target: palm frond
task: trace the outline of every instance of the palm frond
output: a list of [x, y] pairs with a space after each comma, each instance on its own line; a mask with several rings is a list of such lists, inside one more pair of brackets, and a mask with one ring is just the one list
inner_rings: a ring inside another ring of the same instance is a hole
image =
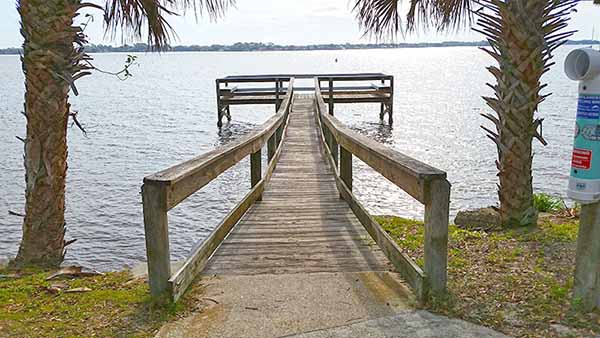
[[[473, 0], [409, 0], [409, 8], [406, 14], [406, 29], [409, 31], [414, 31], [419, 27], [427, 28], [433, 27], [439, 30], [454, 29], [469, 24], [472, 18], [472, 10]], [[395, 37], [398, 32], [403, 33], [401, 6], [401, 0], [355, 0], [353, 10], [359, 23], [365, 34], [369, 34], [374, 36], [378, 39], [384, 37]]]
[[433, 6], [437, 12], [436, 19], [437, 17], [436, 27], [438, 30], [453, 29], [457, 29], [464, 26], [469, 26], [472, 21], [473, 15], [472, 7], [474, 3], [473, 0], [437, 0]]
[[394, 38], [398, 32], [403, 32], [402, 27], [402, 23], [399, 11], [399, 0], [356, 0], [353, 8], [362, 30], [364, 31], [365, 35], [372, 35], [378, 39], [385, 37], [389, 37]]
[[185, 12], [186, 10], [191, 9], [197, 14], [207, 14], [213, 19], [220, 17], [230, 5], [233, 5], [235, 0], [107, 0], [104, 10], [104, 17], [107, 34], [111, 34], [113, 38], [120, 31], [124, 39], [130, 38], [139, 39], [143, 38], [144, 33], [146, 33], [148, 44], [151, 48], [161, 50], [167, 47], [171, 39], [175, 37], [175, 33], [167, 20], [168, 16], [178, 15]]

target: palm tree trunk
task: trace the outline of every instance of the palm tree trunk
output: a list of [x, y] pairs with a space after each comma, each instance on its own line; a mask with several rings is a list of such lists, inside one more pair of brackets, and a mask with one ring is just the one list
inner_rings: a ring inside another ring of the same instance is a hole
[[79, 39], [80, 28], [72, 27], [80, 2], [79, 0], [20, 0], [17, 7], [21, 17], [21, 31], [24, 38], [22, 63], [25, 76], [25, 97], [24, 112], [27, 122], [24, 159], [26, 188], [26, 201], [22, 241], [15, 261], [16, 265], [58, 266], [63, 261], [65, 244], [64, 238], [65, 232], [65, 183], [67, 168], [67, 127], [70, 106], [68, 102], [68, 95], [73, 77], [77, 70], [77, 62], [72, 62], [78, 53], [73, 44]]
[[497, 117], [490, 114], [482, 114], [496, 125], [495, 132], [484, 127], [489, 136], [496, 144], [499, 157], [496, 163], [499, 173], [499, 194], [501, 222], [504, 227], [511, 227], [533, 225], [537, 223], [537, 212], [533, 203], [532, 170], [532, 141], [534, 137], [546, 144], [537, 130], [542, 121], [533, 118], [539, 104], [548, 96], [539, 94], [543, 87], [540, 82], [541, 77], [550, 67], [551, 52], [561, 44], [571, 32], [554, 34], [563, 28], [572, 2], [555, 0], [485, 0], [484, 3], [490, 11], [478, 13], [480, 32], [487, 36], [491, 49], [486, 51], [499, 63], [498, 67], [488, 67], [498, 82], [494, 85], [488, 85], [494, 89], [495, 98], [484, 98], [489, 106], [496, 112]]

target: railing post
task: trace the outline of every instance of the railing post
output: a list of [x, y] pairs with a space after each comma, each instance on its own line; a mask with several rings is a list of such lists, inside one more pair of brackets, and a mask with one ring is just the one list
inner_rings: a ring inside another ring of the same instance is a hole
[[436, 179], [429, 182], [428, 187], [424, 218], [425, 222], [424, 261], [424, 268], [431, 290], [434, 295], [439, 295], [446, 292], [447, 278], [448, 235], [450, 185], [448, 181], [444, 179]]
[[338, 149], [339, 146], [336, 139], [334, 135], [330, 131], [328, 132], [329, 136], [329, 146], [333, 160], [335, 166], [339, 168], [338, 155], [339, 150]]
[[281, 84], [279, 78], [277, 78], [275, 79], [276, 93], [276, 101], [275, 99], [276, 105], [276, 112], [278, 112], [280, 107], [280, 96]]
[[217, 120], [217, 125], [220, 129], [222, 126], [222, 110], [220, 90], [220, 83], [218, 79], [216, 81], [216, 87], [217, 107], [217, 113], [218, 111]]
[[274, 135], [275, 135], [275, 143], [277, 147], [278, 147], [281, 142], [283, 134], [283, 125], [277, 128]]
[[346, 185], [351, 192], [352, 188], [352, 153], [347, 150], [342, 146], [340, 146], [340, 165], [339, 163], [340, 171], [340, 177]]
[[278, 128], [272, 136], [268, 138], [267, 147], [268, 161], [270, 162], [274, 155], [277, 148], [277, 138]]
[[329, 79], [329, 113], [330, 115], [334, 115], [334, 109], [333, 92], [333, 81], [330, 77]]
[[[253, 188], [259, 183], [262, 178], [262, 166], [261, 153], [261, 149], [258, 149], [258, 150], [250, 155], [251, 161], [251, 187]], [[257, 198], [258, 201], [262, 200], [262, 195]]]
[[168, 281], [171, 276], [170, 256], [166, 194], [166, 189], [160, 185], [145, 183], [142, 187], [143, 210], [145, 233], [149, 285], [152, 296], [158, 297], [164, 294], [168, 291]]
[[[383, 123], [383, 121], [385, 113], [385, 102], [381, 102], [380, 107], [380, 122]], [[385, 81], [383, 78], [381, 81], [382, 87], [386, 86], [385, 85]]]
[[393, 125], [393, 116], [394, 96], [394, 80], [393, 75], [390, 80], [390, 95], [388, 107], [388, 122], [390, 126]]

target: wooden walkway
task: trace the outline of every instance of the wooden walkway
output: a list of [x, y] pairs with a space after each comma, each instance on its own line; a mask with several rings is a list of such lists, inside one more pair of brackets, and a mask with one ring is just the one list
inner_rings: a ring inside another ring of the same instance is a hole
[[370, 237], [345, 201], [340, 198], [332, 168], [326, 163], [321, 149], [314, 108], [314, 95], [298, 95], [292, 107], [287, 134], [283, 141], [282, 153], [270, 182], [266, 185], [262, 201], [256, 202], [235, 227], [210, 260], [204, 273], [217, 274], [268, 274], [314, 272], [392, 271], [393, 267]]
[[[303, 274], [317, 272], [370, 273], [392, 272], [400, 274], [419, 300], [424, 300], [431, 294], [445, 292], [447, 279], [447, 252], [450, 185], [444, 172], [389, 148], [351, 130], [334, 117], [333, 101], [326, 102], [321, 89], [323, 78], [315, 76], [314, 92], [298, 94], [291, 76], [276, 114], [250, 133], [226, 145], [146, 177], [142, 189], [144, 221], [150, 290], [153, 296], [167, 296], [175, 302], [182, 296], [200, 273], [261, 278], [265, 275]], [[251, 189], [246, 195], [199, 245], [195, 247], [180, 267], [173, 272], [170, 258], [168, 212], [228, 169], [250, 157]], [[353, 194], [353, 157], [358, 158], [371, 168], [424, 205], [424, 247], [423, 268], [416, 264], [377, 222]], [[371, 75], [359, 74], [341, 77], [340, 81], [351, 79], [369, 80]], [[331, 94], [335, 78], [331, 76], [327, 89]], [[258, 81], [255, 77], [249, 78], [241, 77], [238, 82]], [[267, 166], [263, 169], [263, 150], [266, 150]], [[277, 88], [281, 88], [281, 79], [277, 78]], [[259, 81], [271, 81], [269, 76]]]

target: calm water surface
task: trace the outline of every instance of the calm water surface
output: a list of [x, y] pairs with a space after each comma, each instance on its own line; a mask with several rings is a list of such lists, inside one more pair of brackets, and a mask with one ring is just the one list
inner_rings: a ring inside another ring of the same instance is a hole
[[[492, 60], [474, 47], [416, 49], [294, 52], [206, 53], [139, 54], [139, 65], [133, 68], [134, 77], [124, 82], [100, 73], [78, 81], [80, 96], [72, 98], [72, 106], [88, 130], [87, 138], [75, 128], [70, 128], [67, 197], [67, 237], [78, 239], [69, 249], [66, 260], [104, 270], [119, 268], [144, 260], [145, 255], [140, 187], [144, 176], [224, 144], [248, 132], [271, 116], [274, 110], [272, 106], [232, 107], [233, 121], [220, 132], [216, 126], [214, 78], [234, 74], [285, 73], [384, 72], [395, 76], [395, 123], [393, 128], [378, 123], [379, 106], [375, 104], [336, 105], [336, 114], [353, 129], [393, 148], [446, 171], [452, 186], [451, 214], [462, 209], [496, 204], [495, 147], [478, 126], [487, 122], [478, 114], [489, 111], [479, 96], [491, 94], [485, 83], [492, 78], [484, 69]], [[25, 121], [22, 115], [23, 79], [18, 56], [0, 56], [0, 155], [0, 256], [15, 255], [20, 238], [21, 219], [8, 215], [8, 210], [21, 211], [24, 201], [24, 171], [22, 167], [23, 146], [15, 136], [25, 136]], [[544, 137], [550, 142], [546, 148], [535, 144], [534, 183], [536, 190], [563, 196], [566, 188], [577, 94], [576, 84], [568, 80], [559, 65], [544, 77], [554, 95], [541, 105], [539, 115], [544, 118]], [[196, 242], [204, 238], [249, 189], [249, 161], [243, 161], [169, 213], [172, 259], [182, 259]], [[422, 218], [423, 208], [415, 201], [362, 163], [357, 163], [355, 169], [355, 187], [359, 197], [373, 213]], [[94, 54], [96, 65], [107, 70], [115, 70], [122, 66], [126, 56], [122, 54]], [[571, 47], [566, 47], [556, 52], [556, 61], [560, 66]]]

